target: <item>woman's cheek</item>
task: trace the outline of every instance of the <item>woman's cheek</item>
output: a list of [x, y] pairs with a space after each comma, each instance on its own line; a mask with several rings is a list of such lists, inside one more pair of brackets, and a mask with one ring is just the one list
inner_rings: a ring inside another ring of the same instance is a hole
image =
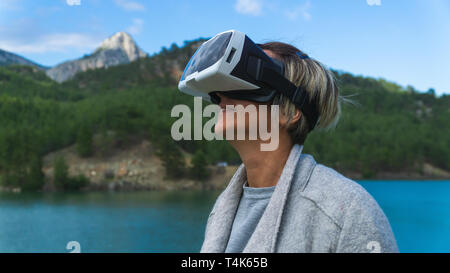
[[231, 140], [235, 140], [236, 138], [236, 133], [238, 128], [242, 125], [244, 121], [238, 121], [237, 116], [237, 112], [234, 110], [223, 110], [218, 113], [218, 117], [217, 122], [214, 129], [216, 135], [221, 136], [225, 139]]
[[225, 137], [225, 133], [226, 135], [227, 128], [232, 128], [235, 126], [235, 122], [233, 117], [234, 113], [233, 111], [229, 111], [221, 110], [218, 114], [218, 118], [217, 122], [215, 126], [215, 134], [221, 136]]
[[214, 128], [214, 131], [216, 135], [223, 135], [224, 128], [225, 128], [224, 124], [225, 120], [224, 113], [222, 110], [218, 112], [218, 118]]

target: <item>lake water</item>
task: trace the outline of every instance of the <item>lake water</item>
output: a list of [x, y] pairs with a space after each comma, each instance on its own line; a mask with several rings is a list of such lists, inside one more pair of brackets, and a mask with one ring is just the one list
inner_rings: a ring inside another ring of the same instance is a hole
[[[66, 248], [68, 242], [76, 241], [80, 244], [81, 252], [199, 252], [202, 243], [207, 217], [219, 192], [203, 191], [190, 191], [186, 192], [153, 192], [111, 193], [103, 192], [81, 193], [25, 194], [0, 193], [0, 252], [70, 252]], [[358, 181], [362, 186], [373, 195], [389, 218], [401, 252], [450, 252], [450, 181]]]

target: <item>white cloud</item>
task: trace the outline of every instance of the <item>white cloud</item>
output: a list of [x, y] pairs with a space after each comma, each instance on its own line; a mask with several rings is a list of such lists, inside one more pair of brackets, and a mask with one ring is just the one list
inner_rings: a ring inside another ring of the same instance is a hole
[[81, 4], [81, 0], [66, 0], [67, 5], [72, 6], [80, 6]]
[[303, 4], [295, 8], [285, 12], [286, 17], [290, 20], [294, 21], [298, 19], [297, 18], [301, 17], [302, 19], [306, 21], [310, 21], [312, 17], [310, 12], [309, 11], [311, 7], [311, 5], [310, 1], [308, 1]]
[[256, 16], [261, 15], [262, 11], [262, 0], [237, 0], [236, 4], [234, 5], [235, 9], [238, 13]]
[[101, 42], [103, 40], [96, 37], [79, 33], [55, 33], [43, 35], [32, 41], [25, 42], [20, 40], [0, 40], [0, 48], [17, 53], [35, 53], [58, 52], [69, 52], [75, 50], [83, 52], [90, 51], [97, 47]]
[[140, 3], [134, 1], [124, 0], [115, 0], [115, 2], [118, 6], [127, 11], [144, 11], [146, 10], [145, 6]]
[[144, 24], [144, 20], [139, 18], [135, 18], [133, 19], [133, 23], [129, 28], [128, 26], [127, 32], [128, 32], [133, 35], [137, 35], [137, 34], [141, 33]]
[[78, 52], [76, 53], [88, 52], [96, 48], [102, 41], [103, 34], [99, 35], [100, 31], [80, 32], [76, 31], [66, 32], [50, 32], [41, 26], [41, 16], [37, 17], [29, 17], [19, 18], [9, 21], [7, 25], [0, 25], [0, 48], [9, 51], [21, 54], [36, 53]]

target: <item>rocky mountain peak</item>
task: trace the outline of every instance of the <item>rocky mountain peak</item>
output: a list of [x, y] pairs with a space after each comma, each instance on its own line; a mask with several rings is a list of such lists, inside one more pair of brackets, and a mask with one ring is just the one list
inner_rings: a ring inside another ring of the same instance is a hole
[[48, 70], [47, 75], [56, 81], [61, 82], [71, 79], [79, 72], [85, 71], [91, 69], [103, 68], [132, 62], [140, 58], [146, 57], [148, 55], [138, 47], [132, 37], [127, 32], [118, 32], [113, 35], [102, 42], [98, 48], [91, 54], [75, 60], [62, 63]]
[[104, 40], [96, 51], [105, 50], [111, 50], [120, 49], [124, 51], [128, 57], [131, 62], [139, 58], [144, 57], [148, 54], [139, 49], [132, 37], [128, 33], [124, 32], [118, 32], [110, 37]]

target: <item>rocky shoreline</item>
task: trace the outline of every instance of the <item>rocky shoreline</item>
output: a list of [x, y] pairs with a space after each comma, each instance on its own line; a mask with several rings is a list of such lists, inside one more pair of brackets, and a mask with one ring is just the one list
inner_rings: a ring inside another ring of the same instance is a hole
[[83, 175], [88, 178], [90, 182], [89, 186], [83, 189], [86, 191], [134, 191], [157, 190], [217, 190], [224, 189], [238, 167], [239, 166], [214, 167], [210, 167], [212, 175], [207, 181], [197, 181], [189, 179], [170, 180], [165, 178], [165, 170], [161, 160], [154, 153], [154, 149], [149, 141], [145, 140], [140, 140], [129, 146], [112, 152], [107, 157], [96, 154], [88, 158], [80, 158], [77, 154], [75, 146], [71, 146], [48, 155], [44, 157], [44, 166], [43, 170], [47, 181], [43, 191], [54, 191], [56, 190], [53, 184], [53, 163], [55, 158], [63, 156], [69, 168], [69, 176]]
[[[63, 157], [69, 167], [69, 176], [83, 175], [89, 179], [90, 183], [83, 191], [161, 191], [184, 190], [223, 190], [228, 184], [238, 167], [238, 166], [214, 166], [209, 167], [212, 174], [209, 180], [203, 181], [196, 181], [191, 179], [169, 180], [164, 178], [165, 170], [161, 161], [155, 154], [151, 143], [145, 140], [139, 140], [132, 145], [118, 149], [107, 156], [95, 155], [88, 158], [80, 158], [77, 154], [75, 146], [71, 146], [47, 155], [44, 159], [43, 171], [46, 177], [46, 183], [42, 191], [49, 192], [56, 191], [53, 181], [53, 164], [56, 157]], [[389, 172], [377, 173], [374, 177], [366, 178], [355, 172], [341, 172], [345, 176], [354, 180], [374, 181], [379, 180], [450, 180], [450, 173], [425, 164], [421, 173], [413, 172], [403, 172], [393, 173]], [[20, 188], [10, 188], [0, 187], [0, 191], [20, 192]]]

